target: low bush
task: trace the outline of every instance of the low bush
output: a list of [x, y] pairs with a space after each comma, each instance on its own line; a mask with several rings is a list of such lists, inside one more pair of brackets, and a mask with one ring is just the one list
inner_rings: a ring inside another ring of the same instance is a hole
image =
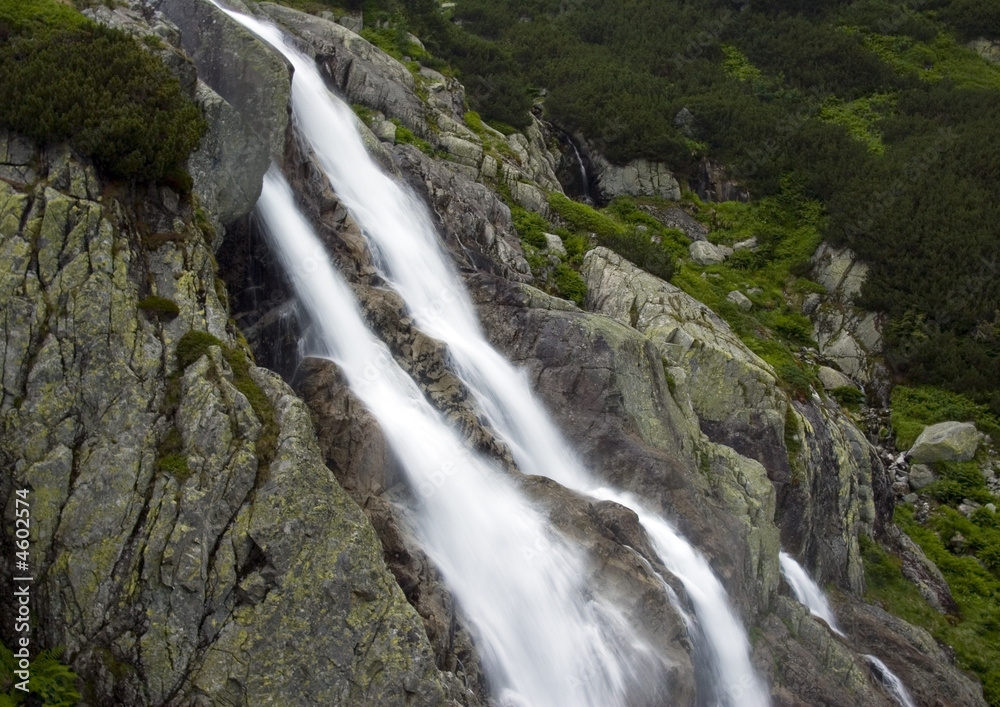
[[123, 32], [98, 25], [53, 0], [0, 0], [0, 45], [0, 109], [0, 125], [45, 145], [67, 141], [82, 155], [93, 159], [99, 170], [108, 177], [120, 180], [190, 182], [183, 170], [185, 160], [198, 143], [207, 126], [196, 105], [182, 93], [179, 82], [158, 57], [145, 50], [139, 41]]
[[830, 395], [839, 403], [847, 407], [855, 407], [865, 404], [866, 400], [865, 394], [860, 390], [851, 386], [841, 386], [830, 391]]

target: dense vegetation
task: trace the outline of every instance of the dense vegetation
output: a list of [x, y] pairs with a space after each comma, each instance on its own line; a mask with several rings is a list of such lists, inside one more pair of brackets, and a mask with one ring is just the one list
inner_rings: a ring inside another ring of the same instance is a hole
[[[780, 193], [782, 180], [794, 174], [808, 198], [817, 200], [827, 216], [820, 236], [836, 245], [849, 245], [873, 266], [859, 303], [892, 315], [889, 361], [897, 375], [916, 383], [932, 383], [965, 393], [1000, 412], [1000, 236], [1000, 204], [992, 196], [1000, 190], [1000, 68], [980, 58], [962, 43], [977, 38], [1000, 39], [1000, 0], [826, 0], [762, 0], [740, 8], [727, 0], [622, 3], [598, 0], [463, 0], [443, 13], [432, 0], [368, 0], [365, 17], [417, 32], [434, 55], [445, 58], [461, 75], [473, 107], [487, 119], [524, 127], [532, 99], [544, 94], [546, 116], [565, 129], [581, 133], [615, 161], [647, 156], [691, 177], [703, 155], [719, 159], [760, 198]], [[679, 126], [673, 118], [686, 107], [695, 119]]]
[[83, 156], [90, 157], [107, 177], [125, 180], [166, 180], [182, 188], [189, 182], [182, 165], [207, 128], [198, 108], [181, 91], [179, 82], [160, 60], [128, 34], [95, 24], [81, 14], [53, 0], [0, 0], [0, 96], [0, 125], [45, 144], [67, 141]]

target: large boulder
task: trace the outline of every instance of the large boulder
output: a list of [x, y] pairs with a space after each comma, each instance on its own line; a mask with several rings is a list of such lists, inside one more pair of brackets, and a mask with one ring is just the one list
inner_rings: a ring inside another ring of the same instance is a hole
[[202, 81], [198, 81], [196, 98], [210, 127], [196, 150], [191, 154], [187, 166], [195, 184], [193, 190], [202, 206], [222, 223], [228, 223], [252, 210], [260, 194], [261, 178], [270, 163], [271, 156], [262, 146], [257, 133], [250, 127], [237, 110]]
[[919, 463], [927, 463], [943, 461], [969, 461], [974, 457], [982, 437], [973, 423], [950, 421], [927, 426], [921, 433], [907, 454], [910, 459]]
[[724, 251], [706, 240], [692, 242], [689, 248], [690, 255], [694, 263], [704, 266], [721, 264], [725, 261], [726, 255]]

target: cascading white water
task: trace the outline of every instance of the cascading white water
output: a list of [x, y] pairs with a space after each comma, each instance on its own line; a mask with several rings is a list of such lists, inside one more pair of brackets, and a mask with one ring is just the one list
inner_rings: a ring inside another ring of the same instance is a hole
[[[448, 344], [464, 382], [470, 387], [497, 431], [506, 440], [523, 472], [548, 476], [571, 488], [592, 493], [595, 485], [533, 396], [524, 378], [486, 342], [464, 288], [440, 249], [437, 236], [423, 204], [384, 173], [370, 159], [356, 131], [350, 108], [332, 97], [310, 59], [288, 46], [277, 28], [236, 13], [230, 13], [286, 55], [295, 69], [292, 90], [293, 111], [303, 135], [307, 139], [336, 191], [369, 240], [388, 281], [401, 294], [421, 329]], [[723, 690], [730, 705], [767, 705], [769, 701], [750, 664], [746, 635], [729, 608], [725, 592], [704, 561], [688, 543], [659, 518], [643, 512], [648, 533], [651, 529], [663, 561], [699, 598], [692, 597], [716, 659], [715, 672], [740, 690]], [[639, 512], [638, 504], [627, 504]]]
[[824, 620], [831, 629], [840, 636], [844, 636], [837, 624], [834, 614], [824, 593], [799, 563], [787, 553], [782, 551], [779, 556], [781, 570], [799, 602], [806, 606], [812, 614]]
[[518, 492], [510, 479], [481, 457], [467, 450], [440, 414], [365, 325], [351, 291], [333, 267], [315, 233], [296, 208], [290, 188], [274, 167], [266, 176], [258, 207], [272, 250], [277, 254], [314, 329], [314, 346], [340, 366], [352, 390], [376, 418], [420, 498], [416, 533], [476, 628], [486, 667], [498, 693], [511, 703], [537, 707], [610, 707], [627, 703], [629, 695], [655, 693], [664, 680], [651, 649], [632, 637], [635, 631], [615, 607], [592, 596], [585, 584], [587, 558], [548, 526], [544, 518]]
[[[421, 331], [447, 343], [461, 378], [473, 393], [493, 427], [506, 442], [523, 473], [550, 477], [564, 486], [597, 497], [598, 486], [573, 453], [531, 391], [527, 380], [486, 341], [463, 285], [442, 250], [425, 205], [406, 189], [389, 177], [371, 160], [355, 127], [355, 119], [349, 107], [331, 95], [311, 59], [288, 45], [277, 27], [238, 13], [225, 11], [278, 49], [293, 64], [292, 107], [299, 128], [325, 171], [332, 186], [366, 236], [375, 259], [388, 283], [402, 296]], [[750, 664], [747, 635], [729, 607], [725, 591], [702, 557], [667, 522], [643, 510], [635, 500], [621, 495], [622, 503], [638, 513], [665, 565], [680, 577], [691, 595], [713, 657], [713, 672], [724, 687], [718, 696], [730, 707], [762, 707], [770, 703], [767, 693]], [[598, 699], [594, 704], [614, 705], [619, 702]]]
[[881, 681], [889, 693], [901, 707], [917, 707], [901, 679], [892, 672], [880, 659], [873, 655], [867, 654], [864, 657], [875, 670], [879, 673]]

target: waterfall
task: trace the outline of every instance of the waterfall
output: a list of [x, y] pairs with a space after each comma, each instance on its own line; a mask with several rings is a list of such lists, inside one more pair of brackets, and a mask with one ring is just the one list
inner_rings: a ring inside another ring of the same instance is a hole
[[823, 619], [831, 629], [840, 636], [844, 636], [837, 624], [833, 612], [825, 595], [818, 585], [814, 582], [804, 568], [787, 553], [782, 551], [779, 556], [781, 570], [792, 589], [798, 601], [807, 607], [813, 615]]
[[865, 658], [878, 675], [880, 680], [893, 698], [901, 707], [917, 707], [906, 688], [901, 679], [897, 676], [879, 659], [873, 655], [867, 654]]
[[[531, 392], [527, 379], [486, 342], [468, 295], [441, 246], [425, 205], [372, 162], [357, 132], [352, 110], [328, 91], [312, 60], [288, 44], [276, 26], [235, 12], [223, 10], [280, 51], [293, 66], [292, 110], [301, 134], [310, 145], [336, 193], [364, 233], [374, 260], [386, 280], [402, 296], [419, 329], [447, 344], [461, 379], [469, 388], [493, 427], [508, 445], [522, 473], [550, 477], [562, 485], [594, 497], [616, 500], [638, 513], [664, 564], [681, 579], [690, 595], [707, 640], [722, 704], [732, 707], [762, 707], [769, 704], [768, 692], [751, 666], [747, 635], [729, 606], [725, 591], [702, 556], [666, 522], [645, 510], [632, 497], [599, 488]], [[575, 633], [559, 640], [559, 649], [588, 652], [605, 661], [598, 677], [604, 677], [604, 695], [588, 690], [585, 697], [576, 697], [564, 690], [559, 677], [574, 673], [545, 670], [549, 682], [523, 679], [499, 659], [494, 667], [510, 681], [528, 681], [541, 697], [532, 699], [519, 687], [533, 707], [549, 704], [610, 706], [622, 704], [624, 668], [635, 664], [635, 654], [607, 656], [594, 636], [581, 643]], [[474, 607], [495, 615], [472, 590], [484, 583], [478, 579], [458, 577], [459, 573], [487, 563], [480, 556], [473, 567], [445, 562], [442, 571], [475, 621]], [[481, 631], [489, 651], [511, 658], [520, 649], [502, 644], [510, 631], [499, 625]], [[517, 570], [498, 556], [489, 559], [502, 567], [483, 567], [481, 571], [491, 578]], [[537, 649], [514, 667], [534, 675], [538, 670]], [[457, 520], [447, 527], [475, 547], [481, 547]], [[451, 497], [451, 480], [429, 496], [438, 504]], [[327, 310], [332, 305], [312, 293], [304, 293], [306, 305]], [[441, 528], [424, 528], [431, 540], [446, 542]], [[496, 579], [489, 592], [509, 594], [506, 583]], [[531, 620], [518, 620], [523, 636], [531, 634]], [[490, 499], [489, 516], [501, 515]], [[522, 564], [519, 574], [540, 571]], [[564, 614], [571, 609], [552, 605], [551, 609]], [[563, 586], [548, 578], [550, 590]], [[393, 423], [392, 405], [385, 411]], [[401, 434], [389, 438], [402, 444]], [[508, 617], [515, 622], [518, 609]]]
[[352, 390], [376, 419], [420, 499], [415, 530], [424, 549], [437, 565], [475, 627], [486, 668], [495, 689], [508, 703], [544, 707], [568, 706], [605, 707], [624, 704], [640, 690], [652, 693], [664, 681], [650, 648], [633, 638], [634, 630], [612, 604], [594, 598], [585, 583], [587, 557], [567, 542], [520, 494], [509, 477], [468, 449], [363, 321], [352, 293], [333, 266], [309, 224], [295, 207], [291, 190], [274, 166], [266, 176], [258, 208], [271, 248], [278, 256], [311, 323], [318, 352], [338, 363]]

